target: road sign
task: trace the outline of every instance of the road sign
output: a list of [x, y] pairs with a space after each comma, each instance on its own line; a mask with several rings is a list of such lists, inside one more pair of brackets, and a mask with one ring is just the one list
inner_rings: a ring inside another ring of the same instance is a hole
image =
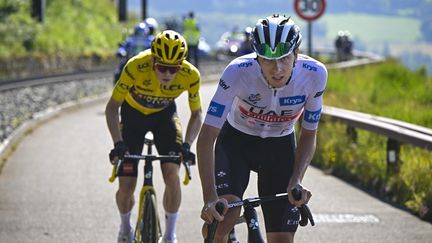
[[326, 5], [326, 1], [324, 0], [295, 0], [294, 3], [294, 8], [297, 14], [298, 15], [303, 19], [307, 21], [313, 21], [319, 18], [324, 12]]

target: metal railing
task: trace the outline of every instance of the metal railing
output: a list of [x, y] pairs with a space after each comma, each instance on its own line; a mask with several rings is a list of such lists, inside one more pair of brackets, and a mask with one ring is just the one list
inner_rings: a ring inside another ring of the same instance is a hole
[[398, 165], [400, 148], [401, 144], [408, 144], [432, 151], [432, 129], [396, 120], [373, 115], [364, 113], [325, 106], [323, 109], [322, 115], [324, 121], [328, 119], [340, 122], [347, 124], [347, 132], [355, 139], [357, 137], [356, 128], [362, 129], [382, 135], [387, 137], [387, 163], [388, 165], [387, 172], [392, 165]]

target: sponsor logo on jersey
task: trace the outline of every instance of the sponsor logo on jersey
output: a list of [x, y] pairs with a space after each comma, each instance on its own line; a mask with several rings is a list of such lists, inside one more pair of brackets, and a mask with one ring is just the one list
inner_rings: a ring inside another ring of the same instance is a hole
[[257, 102], [261, 100], [261, 96], [258, 92], [257, 94], [251, 94], [248, 98], [248, 100], [254, 104], [258, 103]]
[[316, 111], [311, 111], [305, 110], [304, 119], [306, 121], [310, 123], [315, 123], [319, 122], [320, 119], [321, 109], [320, 109]]
[[149, 67], [150, 66], [149, 63], [141, 63], [143, 64], [139, 64], [137, 67], [137, 69], [139, 72], [143, 72], [144, 70], [142, 69], [145, 69]]
[[189, 99], [194, 99], [198, 97], [199, 96], [199, 92], [195, 92], [197, 93], [190, 94], [188, 95]]
[[184, 66], [181, 67], [181, 71], [182, 71], [190, 75], [191, 75], [191, 69], [188, 68]]
[[316, 72], [318, 70], [317, 67], [310, 65], [306, 63], [303, 63], [302, 67], [309, 70], [309, 71], [313, 71]]
[[297, 105], [305, 102], [306, 96], [304, 95], [298, 95], [300, 96], [283, 97], [279, 98], [280, 105], [283, 106]]
[[184, 86], [183, 88], [180, 84], [175, 84], [165, 85], [161, 84], [160, 87], [161, 92], [165, 94], [172, 94], [170, 93], [178, 91], [182, 91], [184, 90]]
[[245, 62], [238, 64], [238, 67], [241, 68], [247, 68], [253, 65], [253, 63], [251, 62]]
[[126, 93], [129, 88], [130, 87], [126, 84], [122, 82], [118, 82], [115, 87], [116, 90], [121, 93]]
[[154, 91], [151, 89], [144, 88], [136, 85], [133, 87], [136, 88], [138, 90], [146, 92], [150, 92], [150, 93]]
[[323, 95], [323, 94], [325, 90], [323, 90], [318, 92], [317, 92], [314, 97], [315, 98], [319, 97], [319, 96]]
[[266, 122], [287, 122], [295, 119], [301, 115], [302, 111], [302, 110], [296, 114], [292, 115], [292, 110], [284, 110], [280, 111], [280, 114], [278, 114], [274, 111], [270, 111], [264, 112], [264, 110], [260, 109], [256, 109], [252, 107], [248, 110], [244, 107], [243, 106], [239, 106], [239, 110], [244, 116], [258, 120]]
[[129, 77], [133, 80], [135, 80], [135, 78], [129, 71], [128, 66], [126, 66], [124, 70]]
[[213, 101], [211, 101], [211, 102], [208, 109], [207, 114], [218, 117], [222, 117], [225, 107], [226, 106]]
[[147, 108], [158, 109], [164, 108], [166, 107], [173, 102], [174, 102], [175, 97], [163, 97], [148, 95], [142, 94], [138, 92], [134, 89], [132, 89], [130, 93], [134, 100], [142, 106]]
[[198, 80], [192, 83], [191, 83], [189, 87], [191, 88], [196, 85], [199, 84], [199, 80], [200, 82], [199, 78]]
[[225, 90], [229, 89], [231, 87], [225, 83], [223, 79], [220, 79], [219, 84], [219, 86]]

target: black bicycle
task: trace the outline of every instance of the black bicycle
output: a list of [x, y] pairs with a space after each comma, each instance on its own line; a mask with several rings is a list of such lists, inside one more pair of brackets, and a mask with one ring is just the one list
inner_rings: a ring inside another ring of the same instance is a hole
[[[152, 155], [152, 148], [154, 144], [154, 140], [145, 138], [144, 142], [147, 147], [147, 155], [126, 155], [123, 157], [141, 160], [145, 160], [144, 169], [144, 182], [140, 194], [138, 214], [138, 217], [135, 229], [135, 242], [140, 243], [157, 243], [162, 236], [159, 217], [157, 207], [156, 193], [153, 184], [153, 166], [152, 162], [156, 160], [163, 161], [173, 161], [175, 162], [181, 160], [186, 169], [185, 180], [184, 178], [183, 184], [187, 185], [191, 179], [190, 165], [194, 161], [186, 161], [181, 158], [181, 156], [175, 155]], [[118, 174], [118, 170], [123, 160], [119, 160], [118, 164], [113, 166], [113, 171], [109, 181], [113, 182]]]
[[[240, 201], [238, 201], [228, 204], [228, 209], [233, 208], [239, 207], [243, 207], [243, 214], [237, 222], [237, 224], [243, 222], [247, 224], [248, 234], [248, 243], [265, 243], [260, 230], [259, 226], [257, 213], [254, 207], [257, 207], [264, 203], [276, 200], [288, 200], [288, 193], [283, 193], [270, 196], [248, 198]], [[298, 207], [300, 214], [300, 219], [299, 226], [306, 226], [309, 221], [313, 227], [315, 224], [312, 213], [307, 204], [304, 204]], [[207, 238], [203, 241], [206, 243], [213, 243], [218, 221], [214, 220], [212, 224], [208, 225], [207, 232]], [[239, 242], [236, 237], [234, 227], [229, 235], [228, 242], [226, 243], [234, 243]], [[293, 189], [292, 194], [296, 200], [301, 200], [301, 192], [297, 189]], [[216, 210], [221, 214], [224, 210], [224, 204], [219, 201], [216, 205]]]

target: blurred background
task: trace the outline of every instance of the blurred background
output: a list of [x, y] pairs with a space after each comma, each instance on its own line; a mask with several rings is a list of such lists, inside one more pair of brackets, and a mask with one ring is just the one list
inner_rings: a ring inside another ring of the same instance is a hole
[[[339, 0], [327, 0], [325, 12], [319, 19], [313, 22], [313, 48], [332, 48], [339, 31], [350, 31], [354, 44], [354, 49], [373, 52], [387, 57], [392, 56], [398, 58], [410, 67], [417, 68], [422, 65], [427, 65], [430, 74], [432, 70], [432, 14], [432, 1], [426, 0], [367, 0], [361, 1]], [[163, 22], [174, 19], [180, 22], [183, 16], [190, 11], [195, 11], [196, 17], [201, 28], [202, 35], [212, 48], [215, 48], [218, 41], [225, 32], [237, 28], [241, 30], [248, 26], [253, 26], [257, 19], [276, 13], [284, 14], [292, 17], [301, 28], [306, 37], [307, 23], [295, 14], [293, 1], [273, 0], [262, 1], [258, 0], [240, 0], [236, 1], [220, 0], [198, 1], [200, 0], [180, 1], [158, 0], [160, 1], [148, 1], [148, 13]], [[139, 14], [141, 0], [129, 0], [130, 9], [135, 10], [135, 14]], [[304, 39], [303, 49], [307, 47], [307, 38]]]
[[[304, 36], [303, 49], [307, 47], [307, 23], [295, 14], [293, 1], [271, 0], [263, 2], [259, 0], [239, 0], [234, 2], [227, 0], [211, 0], [207, 1], [191, 0], [180, 0], [176, 1], [162, 0], [157, 1], [127, 0], [127, 15], [125, 21], [119, 22], [118, 10], [119, 0], [90, 1], [74, 0], [2, 0], [0, 4], [0, 61], [3, 79], [9, 76], [25, 74], [6, 74], [5, 69], [11, 69], [10, 58], [18, 60], [24, 56], [31, 54], [32, 59], [41, 60], [47, 55], [56, 55], [55, 64], [67, 56], [91, 56], [101, 59], [105, 59], [115, 54], [118, 44], [126, 39], [133, 31], [134, 26], [143, 18], [142, 3], [146, 2], [146, 17], [153, 17], [159, 23], [158, 30], [169, 28], [182, 32], [182, 22], [189, 12], [194, 12], [200, 31], [200, 45], [201, 55], [215, 56], [226, 43], [229, 32], [242, 32], [248, 27], [252, 27], [258, 18], [262, 18], [277, 12], [292, 17], [302, 29]], [[318, 20], [312, 22], [313, 49], [334, 49], [334, 42], [340, 32], [347, 33], [352, 40], [354, 49], [371, 52], [387, 57], [395, 57], [413, 70], [425, 65], [429, 75], [432, 71], [432, 2], [428, 0], [367, 0], [361, 1], [339, 0], [327, 0], [325, 12]], [[43, 21], [38, 21], [37, 16], [31, 17], [32, 1], [45, 3]]]
[[[106, 94], [111, 91], [114, 79], [129, 56], [128, 43], [137, 33], [151, 39], [148, 17], [156, 22], [156, 32], [166, 29], [174, 29], [183, 34], [184, 30], [183, 22], [193, 11], [199, 31], [198, 53], [204, 65], [199, 67], [204, 81], [217, 81], [228, 60], [242, 54], [242, 48], [248, 39], [248, 32], [258, 19], [277, 13], [291, 16], [302, 30], [303, 38], [301, 52], [307, 53], [310, 43], [312, 47], [312, 56], [325, 63], [330, 71], [324, 101], [325, 105], [366, 113], [419, 125], [426, 134], [432, 134], [432, 50], [432, 0], [327, 0], [324, 14], [310, 24], [298, 16], [294, 10], [294, 0], [236, 0], [179, 0], [175, 1], [157, 0], [0, 0], [0, 90], [0, 142], [6, 141], [8, 136], [26, 120], [34, 118], [37, 113], [55, 105], [97, 94]], [[428, 149], [414, 147], [407, 144], [397, 144], [397, 162], [393, 169], [388, 169], [387, 138], [373, 133], [357, 132], [332, 122], [321, 122], [319, 143], [314, 164], [328, 173], [332, 173], [371, 190], [378, 195], [409, 209], [432, 223], [432, 152]], [[368, 57], [374, 61], [360, 66], [338, 66], [344, 68], [332, 68], [332, 64], [350, 61], [357, 58], [356, 52], [372, 53]], [[84, 80], [80, 77], [50, 81], [45, 77], [66, 73], [93, 72], [104, 71]], [[349, 40], [348, 51], [338, 54], [338, 38]], [[18, 81], [33, 77], [44, 77], [36, 83]], [[310, 25], [312, 41], [308, 43], [308, 31]]]

